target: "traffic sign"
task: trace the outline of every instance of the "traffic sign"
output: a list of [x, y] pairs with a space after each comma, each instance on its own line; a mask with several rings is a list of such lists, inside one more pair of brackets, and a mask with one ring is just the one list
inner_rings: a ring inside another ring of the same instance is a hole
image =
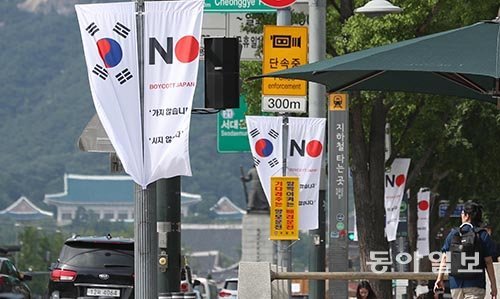
[[293, 113], [293, 112], [300, 113], [307, 113], [307, 98], [304, 96], [285, 96], [287, 95], [280, 96], [276, 96], [272, 95], [270, 96], [262, 96], [261, 109], [264, 112], [270, 112]]
[[[247, 13], [270, 12], [274, 12], [277, 10], [265, 4], [262, 1], [258, 0], [205, 0], [204, 8], [204, 12], [215, 13], [219, 13], [223, 12], [230, 13], [235, 13], [240, 12]], [[285, 1], [291, 1], [287, 0]]]
[[250, 148], [246, 124], [245, 117], [245, 113], [247, 109], [246, 103], [244, 95], [240, 95], [240, 108], [230, 109], [226, 109], [219, 112], [217, 116], [217, 148], [218, 152], [223, 153], [245, 152], [249, 152]]
[[[297, 26], [282, 26], [264, 25], [263, 52], [263, 73], [265, 74], [276, 71], [287, 69], [306, 64], [307, 62], [308, 36], [308, 31], [307, 27]], [[278, 95], [301, 96], [306, 96], [307, 92], [307, 82], [303, 80], [296, 80], [281, 78], [264, 78], [262, 81], [262, 95]]]
[[292, 5], [293, 3], [294, 5], [295, 0], [264, 0], [261, 2], [263, 2], [267, 5], [274, 8], [284, 8]]
[[[463, 211], [464, 205], [463, 203], [462, 203], [457, 203], [455, 207], [451, 212], [449, 216], [450, 217], [456, 218], [460, 217], [462, 209]], [[439, 211], [438, 213], [439, 217], [444, 217], [448, 208], [449, 204], [447, 202], [443, 202], [439, 204]]]

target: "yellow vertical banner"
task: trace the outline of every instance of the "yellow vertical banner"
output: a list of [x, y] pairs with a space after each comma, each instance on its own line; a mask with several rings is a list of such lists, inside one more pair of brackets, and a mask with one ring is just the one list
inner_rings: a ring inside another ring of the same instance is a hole
[[298, 220], [299, 214], [298, 208], [299, 198], [299, 177], [271, 177], [271, 191], [270, 230], [270, 240], [299, 240], [298, 229], [299, 224]]

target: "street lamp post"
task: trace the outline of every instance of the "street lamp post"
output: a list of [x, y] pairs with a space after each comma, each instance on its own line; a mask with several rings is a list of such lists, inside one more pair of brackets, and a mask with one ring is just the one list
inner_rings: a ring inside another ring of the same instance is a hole
[[[345, 215], [344, 228], [348, 228], [347, 217], [347, 204], [343, 205], [334, 202], [335, 191], [332, 187], [333, 182], [329, 178], [328, 187], [328, 205], [325, 201], [325, 189], [320, 187], [319, 222], [319, 229], [309, 232], [314, 236], [309, 271], [325, 271], [325, 235], [330, 244], [329, 253], [330, 257], [328, 267], [330, 271], [344, 271], [336, 268], [339, 264], [332, 262], [340, 260], [341, 268], [347, 269], [348, 265], [347, 254], [348, 244], [346, 235], [343, 239], [332, 238], [335, 234], [338, 215]], [[309, 63], [325, 59], [326, 45], [326, 0], [309, 0], [309, 7], [309, 43]], [[326, 117], [326, 96], [324, 86], [309, 82], [309, 117]], [[402, 9], [384, 0], [371, 0], [366, 4], [354, 11], [370, 16], [376, 16], [401, 12]], [[347, 298], [347, 282], [339, 282], [329, 281], [330, 296], [335, 288], [337, 298]], [[324, 283], [318, 281], [310, 282], [311, 298], [324, 298]], [[332, 122], [337, 121], [337, 116], [348, 121], [348, 109], [342, 112], [332, 113]], [[330, 171], [328, 175], [330, 177], [334, 163], [333, 150], [329, 145], [328, 164]], [[329, 234], [326, 233], [325, 218], [322, 222], [321, 215], [326, 215], [325, 209], [329, 205]], [[348, 143], [344, 153], [347, 162], [349, 158]], [[321, 182], [325, 182], [326, 173], [322, 171]], [[330, 141], [332, 133], [329, 128], [328, 132]], [[348, 186], [348, 174], [344, 184]], [[332, 210], [336, 207], [337, 211]]]

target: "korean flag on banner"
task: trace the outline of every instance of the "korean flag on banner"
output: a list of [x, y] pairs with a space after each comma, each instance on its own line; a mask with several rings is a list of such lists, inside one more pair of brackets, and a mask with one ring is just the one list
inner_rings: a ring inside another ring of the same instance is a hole
[[288, 134], [287, 167], [287, 176], [295, 176], [299, 177], [299, 229], [304, 230], [316, 229], [319, 225], [318, 221], [319, 217], [319, 198], [321, 166], [324, 149], [324, 137], [325, 133], [326, 119], [322, 118], [311, 118], [289, 117], [288, 125], [289, 127]]
[[141, 119], [141, 109], [139, 99], [138, 63], [135, 2], [118, 3], [75, 5], [82, 39], [91, 92], [95, 107], [100, 120], [127, 173], [140, 185], [145, 186], [146, 180], [143, 169]]
[[254, 162], [263, 188], [270, 206], [271, 205], [270, 182], [272, 176], [282, 176], [282, 156], [282, 117], [252, 116], [246, 116], [246, 120], [250, 146]]

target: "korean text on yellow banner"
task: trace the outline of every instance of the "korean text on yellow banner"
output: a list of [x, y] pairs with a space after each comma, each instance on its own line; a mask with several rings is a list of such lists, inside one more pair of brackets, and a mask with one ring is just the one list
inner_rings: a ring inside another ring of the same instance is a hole
[[271, 177], [271, 203], [270, 240], [298, 240], [298, 227], [299, 223], [298, 219], [299, 213], [298, 209], [299, 195], [299, 177]]

